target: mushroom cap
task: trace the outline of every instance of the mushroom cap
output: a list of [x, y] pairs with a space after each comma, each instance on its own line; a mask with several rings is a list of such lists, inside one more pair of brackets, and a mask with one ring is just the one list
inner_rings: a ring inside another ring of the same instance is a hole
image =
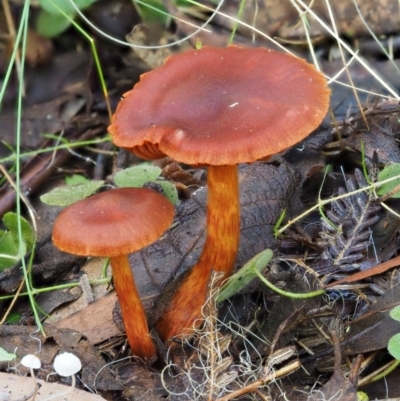
[[152, 190], [144, 188], [118, 188], [97, 194], [72, 204], [61, 212], [54, 223], [53, 232], [53, 242], [56, 247], [65, 252], [85, 256], [97, 256], [110, 257], [128, 254], [140, 250], [156, 240], [168, 229], [172, 222], [174, 214], [174, 205], [163, 196]]
[[59, 354], [55, 357], [53, 365], [54, 369], [59, 376], [67, 377], [71, 376], [75, 374], [81, 370], [82, 366], [81, 362], [79, 358], [73, 354], [68, 352], [63, 353]]
[[282, 151], [297, 143], [318, 127], [328, 110], [330, 91], [323, 75], [310, 64], [299, 58], [264, 48], [244, 48], [230, 46], [225, 48], [205, 47], [199, 50], [191, 50], [169, 57], [164, 65], [142, 75], [139, 81], [132, 90], [126, 93], [118, 106], [109, 129], [115, 144], [132, 151], [142, 158], [154, 159], [167, 155], [180, 162], [195, 165], [229, 165], [263, 159]]
[[41, 362], [39, 358], [32, 354], [26, 354], [21, 360], [21, 364], [26, 367], [33, 369], [40, 369], [41, 367]]

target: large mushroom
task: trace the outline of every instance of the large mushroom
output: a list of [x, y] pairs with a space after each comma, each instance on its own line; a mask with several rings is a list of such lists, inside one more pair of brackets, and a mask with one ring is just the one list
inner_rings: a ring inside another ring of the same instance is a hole
[[187, 275], [170, 302], [164, 314], [155, 325], [163, 340], [181, 334], [192, 333], [194, 321], [201, 316], [201, 308], [205, 301], [207, 284], [212, 270], [223, 273], [222, 280], [230, 275], [235, 263], [240, 234], [239, 219], [238, 163], [248, 163], [267, 158], [288, 148], [302, 140], [318, 127], [328, 110], [330, 91], [322, 74], [311, 65], [296, 57], [263, 48], [243, 48], [231, 46], [226, 48], [205, 47], [199, 50], [192, 50], [169, 57], [164, 65], [143, 75], [133, 89], [125, 94], [118, 106], [109, 129], [114, 143], [118, 146], [130, 150], [143, 159], [156, 159], [167, 155], [178, 161], [191, 165], [204, 165], [208, 167], [207, 179], [208, 193], [206, 242], [199, 260]]
[[53, 244], [62, 251], [77, 255], [88, 256], [109, 257], [112, 268], [114, 286], [116, 290], [121, 309], [127, 337], [133, 354], [147, 360], [153, 359], [156, 355], [156, 350], [150, 335], [145, 314], [135, 282], [128, 258], [128, 254], [140, 250], [155, 241], [168, 229], [172, 222], [174, 214], [174, 207], [166, 198], [152, 190], [143, 188], [120, 188], [103, 192], [77, 202], [62, 211], [55, 221], [53, 231]]

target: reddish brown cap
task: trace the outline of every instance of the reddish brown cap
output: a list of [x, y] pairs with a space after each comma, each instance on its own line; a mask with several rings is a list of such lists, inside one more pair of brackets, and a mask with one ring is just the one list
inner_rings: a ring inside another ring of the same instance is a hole
[[122, 255], [137, 251], [155, 241], [168, 229], [172, 222], [174, 214], [174, 205], [163, 196], [149, 189], [141, 188], [119, 188], [100, 193], [77, 202], [62, 211], [55, 221], [53, 231], [53, 241], [55, 246], [65, 252], [85, 256], [99, 256], [110, 257]]
[[330, 92], [325, 79], [312, 65], [296, 57], [263, 48], [243, 48], [231, 46], [226, 48], [205, 47], [200, 50], [192, 50], [169, 57], [164, 65], [141, 76], [140, 82], [130, 91], [125, 94], [114, 115], [109, 130], [116, 145], [131, 150], [142, 158], [153, 159], [167, 155], [181, 162], [189, 164], [228, 165], [259, 160], [282, 151], [302, 140], [320, 124], [328, 109]]

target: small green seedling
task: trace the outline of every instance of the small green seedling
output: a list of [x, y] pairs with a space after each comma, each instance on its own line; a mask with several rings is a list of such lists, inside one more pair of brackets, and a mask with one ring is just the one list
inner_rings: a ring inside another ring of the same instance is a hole
[[13, 312], [9, 313], [5, 322], [7, 324], [16, 324], [19, 322], [20, 322], [22, 316], [21, 313], [17, 312]]
[[388, 350], [391, 355], [396, 359], [400, 361], [400, 333], [398, 333], [391, 337], [388, 343]]
[[134, 5], [143, 22], [150, 23], [155, 21], [163, 24], [169, 22], [171, 17], [168, 13], [162, 1], [158, 0], [145, 0], [143, 1], [139, 0], [135, 0]]
[[0, 347], [0, 362], [9, 362], [15, 359], [16, 359], [17, 355], [16, 354], [7, 352], [5, 349]]
[[256, 275], [257, 275], [261, 282], [262, 282], [269, 288], [273, 291], [283, 296], [288, 298], [299, 299], [304, 299], [319, 296], [325, 293], [325, 290], [322, 289], [306, 293], [295, 293], [283, 290], [277, 287], [270, 282], [259, 272], [255, 270]]
[[[75, 9], [69, 0], [38, 0], [41, 7], [37, 21], [37, 29], [38, 33], [45, 37], [54, 38], [63, 32], [71, 25], [72, 21], [76, 16], [76, 11]], [[77, 6], [79, 10], [83, 10], [87, 8], [98, 0], [74, 0], [75, 5]]]
[[[388, 343], [388, 350], [391, 355], [397, 360], [400, 361], [400, 332], [392, 337], [391, 337]], [[398, 305], [390, 311], [390, 314], [391, 318], [400, 322], [400, 305]]]
[[287, 208], [283, 209], [278, 219], [273, 228], [273, 230], [275, 238], [276, 238], [279, 236], [279, 232], [278, 231], [281, 226], [284, 219], [286, 215], [286, 209]]
[[368, 394], [362, 391], [357, 391], [357, 401], [369, 401], [369, 399]]
[[[115, 184], [119, 187], [142, 187], [149, 182], [153, 182], [160, 185], [166, 197], [175, 205], [178, 201], [178, 195], [175, 186], [170, 182], [163, 179], [160, 175], [162, 170], [158, 167], [146, 164], [142, 164], [137, 166], [132, 167], [122, 170], [115, 174], [114, 179]], [[55, 188], [49, 192], [39, 197], [43, 203], [54, 206], [68, 206], [76, 202], [94, 194], [103, 186], [105, 182], [101, 180], [95, 180], [91, 181], [80, 175], [76, 175], [66, 178], [67, 186]]]
[[370, 185], [372, 184], [372, 181], [368, 173], [366, 159], [365, 153], [365, 149], [364, 142], [360, 140], [361, 158], [362, 162], [361, 163], [364, 177], [369, 186]]
[[113, 179], [115, 183], [118, 187], [143, 187], [146, 182], [153, 182], [158, 184], [161, 186], [166, 197], [175, 205], [178, 201], [178, 196], [176, 188], [174, 184], [168, 181], [166, 181], [160, 176], [162, 171], [159, 167], [143, 163], [120, 171], [116, 173]]
[[65, 177], [65, 181], [67, 185], [72, 185], [85, 184], [89, 182], [90, 182], [90, 180], [84, 176], [79, 174], [73, 174], [73, 175]]
[[[386, 376], [394, 370], [400, 363], [400, 333], [393, 335], [389, 340], [388, 345], [388, 350], [395, 360], [394, 360], [392, 364], [383, 371], [374, 377], [371, 381], [377, 381]], [[400, 305], [394, 307], [390, 312], [390, 317], [395, 320], [400, 321]]]
[[159, 167], [151, 165], [146, 164], [142, 164], [128, 168], [127, 168], [116, 173], [113, 179], [115, 183], [118, 187], [142, 187], [147, 182], [152, 182], [156, 181], [159, 177], [162, 171]]
[[221, 302], [236, 294], [249, 284], [253, 279], [257, 277], [257, 272], [262, 273], [271, 260], [272, 260], [273, 254], [272, 250], [266, 249], [254, 257], [248, 262], [235, 274], [228, 279], [221, 289], [219, 294], [217, 298], [217, 302]]
[[230, 277], [222, 288], [217, 298], [217, 302], [221, 302], [226, 299], [237, 293], [250, 283], [254, 278], [258, 277], [260, 281], [273, 291], [285, 297], [297, 299], [304, 299], [319, 296], [325, 293], [323, 289], [305, 293], [294, 293], [280, 289], [267, 280], [262, 273], [265, 268], [273, 258], [273, 253], [271, 249], [266, 249], [246, 263], [247, 264], [234, 275]]
[[100, 180], [97, 181], [93, 180], [94, 181], [89, 181], [83, 184], [68, 185], [64, 187], [55, 188], [49, 192], [40, 196], [40, 200], [44, 203], [54, 206], [67, 206], [85, 198], [93, 194], [104, 185], [104, 181]]
[[386, 165], [383, 170], [379, 172], [378, 178], [378, 182], [394, 177], [399, 176], [399, 178], [395, 180], [386, 183], [382, 185], [378, 188], [377, 193], [380, 196], [384, 196], [388, 194], [393, 191], [391, 195], [392, 198], [400, 198], [400, 163], [391, 163]]
[[20, 260], [26, 252], [33, 248], [35, 241], [35, 233], [28, 221], [20, 216], [19, 218], [21, 226], [21, 232], [22, 236], [20, 241], [18, 233], [18, 214], [11, 212], [7, 212], [3, 218], [3, 223], [7, 230], [0, 230], [0, 272], [12, 266]]
[[197, 50], [198, 50], [202, 49], [203, 45], [201, 40], [198, 38], [197, 37], [195, 46]]

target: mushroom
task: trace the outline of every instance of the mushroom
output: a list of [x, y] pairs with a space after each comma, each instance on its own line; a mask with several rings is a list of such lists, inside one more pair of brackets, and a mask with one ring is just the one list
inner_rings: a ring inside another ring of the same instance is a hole
[[168, 228], [172, 222], [174, 214], [174, 207], [166, 198], [152, 190], [143, 188], [120, 188], [97, 194], [77, 202], [62, 211], [55, 221], [53, 231], [53, 244], [62, 251], [78, 255], [89, 256], [109, 257], [112, 268], [114, 285], [121, 308], [127, 337], [133, 354], [148, 360], [156, 356], [156, 350], [150, 335], [145, 314], [129, 263], [128, 254], [139, 250], [158, 239]]
[[35, 387], [34, 392], [30, 398], [34, 400], [38, 391], [38, 385], [33, 369], [40, 369], [41, 367], [41, 362], [39, 358], [32, 354], [26, 354], [21, 360], [21, 364], [26, 367], [30, 369], [31, 376]]
[[55, 399], [66, 399], [65, 396], [68, 395], [74, 391], [76, 382], [75, 374], [79, 372], [82, 368], [81, 362], [79, 358], [73, 354], [68, 352], [64, 352], [57, 355], [54, 360], [53, 367], [57, 374], [63, 377], [71, 377], [71, 386], [67, 390], [57, 393], [48, 395], [40, 400], [43, 401], [49, 401]]
[[75, 387], [75, 374], [81, 370], [82, 366], [81, 362], [79, 358], [73, 354], [68, 352], [64, 352], [57, 355], [54, 360], [53, 366], [57, 374], [64, 377], [71, 377], [72, 384], [71, 387]]
[[203, 47], [199, 50], [191, 50], [169, 57], [164, 65], [144, 74], [132, 90], [126, 93], [117, 108], [109, 128], [113, 141], [117, 146], [128, 149], [144, 159], [156, 159], [166, 155], [189, 165], [204, 165], [208, 166], [207, 181], [208, 189], [207, 230], [204, 248], [199, 260], [187, 275], [168, 305], [165, 312], [155, 325], [163, 340], [179, 334], [190, 334], [193, 329], [193, 324], [201, 315], [201, 308], [206, 298], [206, 290], [211, 271], [222, 272], [222, 280], [230, 275], [234, 266], [240, 238], [239, 212], [238, 163], [249, 163], [259, 160], [266, 160], [272, 155], [283, 151], [302, 140], [318, 127], [328, 110], [330, 91], [322, 74], [311, 65], [296, 57], [263, 48], [244, 48], [230, 46], [226, 48]]

